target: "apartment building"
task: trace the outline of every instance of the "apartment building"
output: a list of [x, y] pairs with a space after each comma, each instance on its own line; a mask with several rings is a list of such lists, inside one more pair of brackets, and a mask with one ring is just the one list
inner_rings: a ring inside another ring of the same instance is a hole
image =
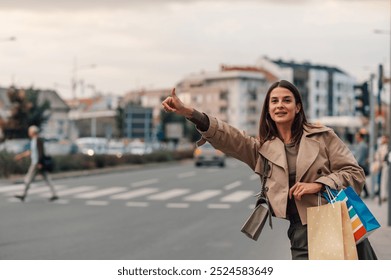
[[280, 59], [276, 60], [270, 59], [266, 57], [262, 57], [257, 61], [256, 65], [265, 69], [275, 74], [280, 79], [285, 79], [294, 83], [298, 88], [301, 93], [306, 114], [309, 119], [316, 119], [327, 116], [353, 116], [356, 114], [355, 109], [355, 96], [354, 89], [355, 79], [344, 71], [336, 67], [332, 67], [324, 65], [314, 64], [307, 62], [301, 63], [293, 61], [285, 61]]
[[196, 74], [190, 74], [180, 81], [177, 86], [177, 92], [184, 102], [190, 104], [195, 108], [208, 114], [215, 116], [220, 119], [227, 122], [237, 128], [244, 131], [249, 135], [256, 136], [258, 132], [259, 119], [266, 91], [269, 84], [265, 73], [260, 69], [254, 67], [226, 66], [222, 65], [220, 71], [212, 72], [203, 72]]

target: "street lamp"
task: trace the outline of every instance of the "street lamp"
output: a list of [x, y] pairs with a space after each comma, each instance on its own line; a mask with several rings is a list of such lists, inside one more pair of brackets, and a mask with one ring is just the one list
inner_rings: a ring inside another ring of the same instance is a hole
[[16, 37], [12, 36], [10, 37], [4, 38], [0, 38], [0, 42], [3, 42], [16, 41]]
[[71, 85], [72, 95], [75, 100], [76, 100], [76, 92], [78, 80], [77, 75], [78, 71], [83, 70], [93, 69], [97, 67], [97, 65], [95, 64], [90, 64], [78, 66], [77, 64], [77, 60], [75, 58], [74, 62], [72, 74]]
[[[374, 33], [379, 34], [385, 34], [389, 35], [390, 44], [389, 46], [390, 52], [389, 79], [390, 99], [389, 97], [388, 120], [389, 118], [388, 125], [388, 133], [390, 136], [391, 132], [391, 18], [390, 20], [390, 30], [380, 30], [378, 29], [374, 30]], [[387, 179], [388, 186], [388, 226], [391, 226], [391, 201], [390, 203], [391, 197], [391, 166], [389, 166], [388, 171], [388, 181]], [[388, 146], [388, 152], [390, 152], [391, 150], [391, 141], [389, 141]], [[391, 12], [391, 7], [390, 9], [390, 14]]]

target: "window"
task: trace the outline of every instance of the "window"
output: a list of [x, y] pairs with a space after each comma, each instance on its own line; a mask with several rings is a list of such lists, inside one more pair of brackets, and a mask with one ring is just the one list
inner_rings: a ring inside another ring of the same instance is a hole
[[256, 91], [255, 89], [250, 89], [249, 91], [248, 89], [249, 100], [251, 101], [255, 101], [257, 100], [257, 96]]
[[248, 109], [248, 113], [251, 114], [256, 114], [257, 110], [255, 106], [250, 106]]
[[228, 100], [228, 91], [221, 91], [220, 94], [220, 100]]
[[320, 82], [318, 79], [316, 82], [316, 87], [318, 90], [320, 86]]
[[227, 113], [228, 110], [227, 107], [220, 107], [220, 113], [223, 114]]

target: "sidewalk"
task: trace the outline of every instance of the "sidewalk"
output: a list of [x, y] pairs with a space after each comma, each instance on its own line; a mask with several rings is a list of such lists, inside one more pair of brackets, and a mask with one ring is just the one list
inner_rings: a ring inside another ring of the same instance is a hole
[[369, 239], [379, 259], [384, 260], [391, 260], [391, 227], [388, 226], [388, 202], [383, 202], [380, 207], [378, 204], [378, 198], [376, 197], [375, 199], [369, 198], [364, 200], [364, 201], [370, 210], [379, 222], [381, 224], [381, 228], [376, 231], [370, 235]]

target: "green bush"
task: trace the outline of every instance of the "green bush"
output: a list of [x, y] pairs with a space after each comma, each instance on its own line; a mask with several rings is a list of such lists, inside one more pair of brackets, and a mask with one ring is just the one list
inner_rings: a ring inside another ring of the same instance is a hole
[[[192, 149], [187, 151], [159, 151], [145, 155], [133, 155], [129, 154], [118, 157], [114, 155], [100, 155], [90, 156], [78, 154], [55, 156], [53, 157], [55, 164], [53, 173], [68, 171], [87, 170], [99, 168], [111, 167], [129, 164], [143, 164], [157, 162], [165, 162], [184, 159], [193, 157], [193, 153]], [[0, 154], [0, 177], [8, 177], [13, 174], [25, 174], [27, 171], [30, 163], [30, 159], [23, 159], [19, 161], [14, 161], [14, 155], [3, 151]]]

